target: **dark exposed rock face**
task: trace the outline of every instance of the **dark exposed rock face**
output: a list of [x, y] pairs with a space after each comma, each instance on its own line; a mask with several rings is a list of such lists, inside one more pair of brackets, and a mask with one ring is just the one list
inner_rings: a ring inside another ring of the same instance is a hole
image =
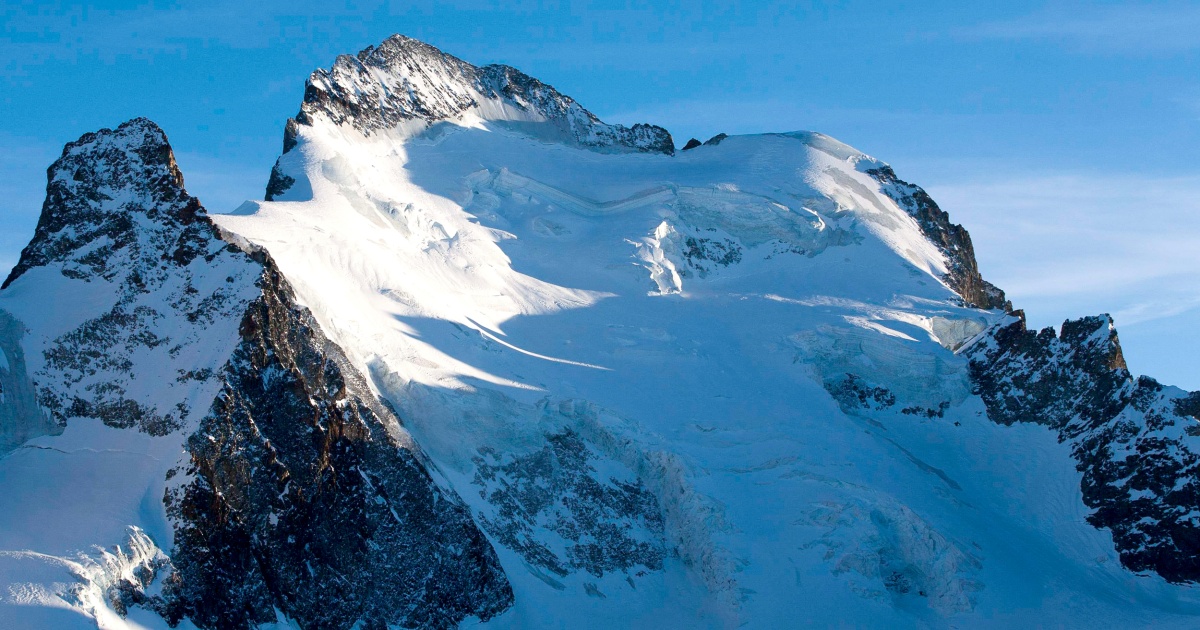
[[681, 253], [687, 264], [687, 269], [680, 270], [682, 276], [689, 276], [688, 269], [693, 270], [701, 277], [707, 277], [711, 271], [739, 263], [743, 257], [742, 247], [736, 242], [728, 238], [709, 238], [689, 235], [685, 237]]
[[[1050, 327], [1036, 332], [1026, 329], [1022, 312], [993, 330], [989, 344], [973, 346], [970, 350], [972, 373], [977, 389], [987, 405], [991, 419], [999, 423], [1034, 422], [1064, 430], [1078, 415], [1089, 426], [1100, 424], [1117, 415], [1127, 402], [1127, 390], [1132, 384], [1111, 320], [1107, 317], [1093, 317], [1064, 322], [1061, 337]], [[1085, 426], [1074, 426], [1067, 437], [1075, 437]]]
[[[564, 141], [604, 151], [626, 151], [674, 154], [674, 143], [668, 131], [655, 125], [636, 124], [631, 127], [605, 124], [571, 98], [544, 83], [507, 65], [476, 67], [423, 42], [395, 34], [376, 47], [368, 47], [356, 56], [340, 55], [330, 70], [319, 69], [309, 77], [300, 113], [287, 124], [284, 143], [285, 154], [295, 146], [299, 126], [310, 125], [317, 118], [326, 118], [338, 125], [346, 125], [366, 133], [392, 128], [409, 121], [435, 122], [454, 118], [487, 102], [489, 106], [532, 115], [544, 129], [538, 133], [558, 136]], [[291, 187], [284, 172], [276, 167], [268, 184], [266, 199], [273, 200]]]
[[703, 145], [699, 140], [695, 138], [690, 138], [682, 149], [684, 151], [686, 151]]
[[825, 388], [838, 402], [840, 407], [847, 413], [853, 413], [859, 409], [872, 409], [880, 411], [896, 405], [896, 396], [887, 388], [873, 385], [855, 374], [847, 373], [840, 377], [826, 380], [823, 384]]
[[273, 200], [289, 190], [295, 183], [295, 178], [283, 173], [278, 164], [273, 167], [269, 178], [265, 196], [267, 202]]
[[926, 237], [941, 249], [948, 262], [949, 270], [946, 281], [963, 299], [966, 304], [977, 308], [1012, 310], [1011, 303], [1006, 300], [1003, 291], [983, 279], [979, 272], [970, 236], [962, 226], [950, 222], [948, 213], [942, 211], [929, 195], [919, 187], [899, 179], [889, 165], [865, 171], [882, 184], [884, 192], [916, 219]]
[[168, 513], [176, 523], [175, 573], [167, 584], [167, 610], [171, 621], [187, 616], [203, 628], [243, 628], [274, 620], [276, 608], [305, 628], [349, 628], [362, 619], [367, 627], [454, 627], [467, 615], [487, 619], [510, 606], [513, 595], [493, 550], [457, 496], [440, 488], [429, 475], [415, 445], [409, 443], [395, 416], [370, 395], [366, 383], [320, 332], [308, 311], [294, 304], [290, 288], [268, 258], [261, 281], [262, 295], [247, 311], [241, 325], [241, 343], [222, 375], [223, 387], [211, 411], [187, 445], [191, 454], [190, 483], [167, 494]]
[[1065, 322], [1059, 336], [1050, 327], [1037, 332], [1028, 330], [1019, 311], [968, 350], [973, 385], [986, 404], [989, 418], [999, 423], [1035, 422], [1057, 430], [1060, 440], [1069, 444], [1081, 474], [1084, 503], [1094, 510], [1089, 520], [1094, 526], [1110, 530], [1123, 564], [1134, 571], [1153, 571], [1173, 582], [1200, 582], [1200, 457], [1200, 428], [1196, 415], [1200, 394], [1164, 387], [1148, 377], [1133, 379], [1126, 368], [1115, 330], [1107, 315]]

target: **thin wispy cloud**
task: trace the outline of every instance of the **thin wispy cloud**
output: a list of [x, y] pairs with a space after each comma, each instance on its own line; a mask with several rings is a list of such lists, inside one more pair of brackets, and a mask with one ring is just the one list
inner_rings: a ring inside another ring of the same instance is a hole
[[970, 231], [984, 277], [1002, 287], [1035, 327], [1056, 326], [1067, 319], [1107, 312], [1114, 316], [1131, 371], [1153, 375], [1164, 382], [1196, 389], [1200, 384], [1192, 350], [1200, 344], [1200, 335], [1195, 324], [1200, 315], [1200, 199], [1200, 176], [1179, 177], [1091, 172], [1030, 175], [980, 175], [926, 188], [939, 204]]
[[1007, 291], [1018, 307], [1024, 307], [1039, 326], [1092, 313], [1080, 309], [1113, 313], [1120, 323], [1135, 324], [1174, 316], [1200, 307], [1200, 195], [1200, 177], [1171, 177], [1095, 174], [1066, 174], [1062, 175], [989, 178], [929, 187], [930, 192], [957, 222], [963, 223], [972, 235], [984, 275]]
[[1187, 51], [1200, 49], [1200, 5], [1185, 4], [1146, 4], [1142, 5], [1057, 7], [1011, 19], [985, 23], [961, 30], [958, 34], [968, 39], [1028, 40], [1056, 43], [1089, 52], [1127, 52], [1157, 53]]

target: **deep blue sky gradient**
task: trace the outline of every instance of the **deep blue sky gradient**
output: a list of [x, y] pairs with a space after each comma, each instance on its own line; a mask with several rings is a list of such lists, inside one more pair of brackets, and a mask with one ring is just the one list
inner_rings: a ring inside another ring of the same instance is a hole
[[680, 146], [691, 136], [805, 129], [827, 133], [891, 163], [902, 177], [926, 187], [973, 234], [984, 275], [1006, 289], [1035, 325], [1056, 325], [1066, 317], [1107, 311], [1115, 314], [1132, 370], [1192, 389], [1200, 384], [1200, 172], [1200, 6], [1195, 3], [915, 3], [623, 2], [119, 2], [82, 5], [7, 1], [0, 10], [0, 264], [10, 266], [32, 233], [44, 194], [45, 170], [68, 140], [139, 115], [155, 120], [168, 132], [190, 189], [213, 211], [229, 211], [248, 198], [260, 198], [272, 163], [281, 149], [283, 122], [297, 111], [309, 72], [397, 32], [424, 40], [475, 64], [508, 63], [552, 84], [610, 122], [652, 122], [669, 128]]

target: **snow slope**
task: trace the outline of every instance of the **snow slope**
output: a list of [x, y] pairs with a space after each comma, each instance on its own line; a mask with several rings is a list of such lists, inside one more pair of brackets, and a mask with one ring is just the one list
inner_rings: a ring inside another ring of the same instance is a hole
[[[366, 125], [328, 114], [312, 89], [273, 176], [272, 202], [249, 202], [217, 223], [269, 251], [324, 330], [365, 374], [472, 509], [494, 544], [515, 592], [515, 606], [487, 624], [500, 627], [722, 626], [789, 627], [805, 624], [932, 626], [1096, 625], [1195, 625], [1195, 590], [1122, 569], [1108, 532], [1089, 526], [1070, 449], [1039, 425], [996, 425], [972, 391], [967, 360], [954, 352], [1005, 315], [971, 308], [945, 283], [950, 261], [870, 172], [885, 165], [823, 135], [805, 132], [731, 137], [677, 155], [600, 151], [565, 139], [554, 124], [514, 126], [487, 106], [468, 105], [433, 120]], [[379, 83], [404, 84], [408, 63], [399, 63]]]

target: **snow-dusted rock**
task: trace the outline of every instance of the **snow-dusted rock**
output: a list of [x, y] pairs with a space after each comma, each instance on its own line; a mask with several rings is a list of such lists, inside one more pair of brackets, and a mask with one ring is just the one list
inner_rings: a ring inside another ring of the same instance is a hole
[[[672, 136], [662, 127], [640, 124], [629, 127], [606, 124], [569, 97], [510, 66], [496, 65], [476, 67], [420, 41], [396, 34], [375, 47], [368, 47], [356, 56], [340, 55], [330, 70], [318, 69], [308, 80], [300, 113], [288, 123], [284, 141], [284, 153], [293, 148], [298, 128], [326, 122], [350, 126], [363, 132], [396, 131], [411, 134], [423, 132], [440, 122], [465, 122], [484, 121], [536, 133], [542, 140], [567, 143], [600, 151], [674, 153]], [[274, 170], [266, 192], [269, 201], [292, 187], [286, 175]]]
[[117, 428], [135, 427], [152, 435], [164, 435], [189, 425], [206, 412], [218, 385], [212, 379], [236, 344], [238, 320], [258, 291], [254, 284], [262, 268], [220, 238], [197, 199], [187, 194], [165, 135], [153, 122], [137, 118], [114, 129], [88, 134], [68, 145], [48, 172], [47, 198], [34, 236], [5, 282], [0, 306], [21, 323], [8, 326], [9, 334], [20, 333], [23, 357], [9, 357], [35, 383], [37, 402], [60, 429], [76, 418], [91, 418]]
[[1093, 511], [1087, 519], [1095, 526], [1110, 530], [1123, 564], [1135, 572], [1152, 571], [1173, 582], [1200, 583], [1200, 393], [1163, 386], [1150, 377], [1134, 378], [1127, 369], [1113, 322], [1107, 315], [1064, 322], [1059, 335], [1049, 328], [1037, 332], [1027, 329], [1020, 313], [998, 324], [968, 350], [975, 389], [987, 405], [989, 419], [1006, 424], [1021, 422], [1044, 424], [1057, 431], [1060, 440], [1070, 445], [1082, 479], [1083, 500]]

